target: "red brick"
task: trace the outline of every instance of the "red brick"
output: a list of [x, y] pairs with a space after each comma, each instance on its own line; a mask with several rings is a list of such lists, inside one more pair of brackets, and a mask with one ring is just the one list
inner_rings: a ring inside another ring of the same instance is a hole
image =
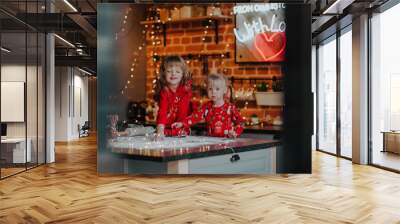
[[246, 68], [244, 72], [246, 73], [244, 74], [253, 74], [251, 75], [256, 74], [256, 69], [254, 68]]
[[233, 43], [235, 39], [234, 35], [232, 34], [225, 34], [224, 36], [224, 40], [223, 38], [224, 42], [230, 43]]
[[235, 68], [233, 72], [235, 74], [239, 75], [244, 74], [244, 70], [243, 69]]
[[172, 44], [180, 44], [181, 43], [181, 39], [179, 38], [173, 38]]
[[198, 43], [202, 42], [202, 37], [200, 36], [195, 36], [197, 37], [192, 37], [192, 43]]
[[214, 62], [214, 67], [218, 67], [221, 66], [222, 61], [221, 60], [217, 60], [215, 61]]
[[218, 29], [219, 33], [224, 33], [228, 31], [228, 29], [224, 26], [220, 26]]
[[220, 44], [216, 45], [214, 44], [211, 44], [207, 45], [207, 50], [217, 50], [221, 51], [225, 50], [225, 46]]
[[269, 74], [269, 70], [268, 67], [263, 67], [261, 68], [257, 68], [257, 74], [265, 75]]
[[[225, 66], [234, 67], [232, 66], [237, 66], [239, 65], [235, 63], [234, 59], [230, 60], [229, 58], [229, 60], [225, 60], [224, 62]], [[230, 55], [234, 57], [234, 54], [232, 54]]]
[[270, 72], [269, 70], [270, 74], [276, 75], [280, 75], [281, 73], [281, 67], [270, 67]]
[[184, 47], [183, 46], [179, 46], [173, 45], [171, 46], [167, 46], [165, 50], [165, 51], [169, 53], [176, 52], [180, 52], [184, 51]]
[[191, 43], [191, 38], [189, 37], [184, 37], [181, 39], [181, 43], [183, 44], [187, 44]]
[[204, 49], [204, 46], [202, 45], [188, 45], [190, 46], [185, 46], [185, 50], [187, 53], [191, 53], [198, 52]]
[[[186, 30], [185, 33], [187, 36], [204, 36], [204, 28], [202, 29], [194, 29]], [[210, 32], [207, 33], [210, 34]]]
[[208, 43], [213, 42], [213, 37], [209, 36], [205, 36], [204, 38], [203, 36], [204, 40], [203, 39], [201, 40], [205, 43]]
[[223, 68], [222, 71], [225, 75], [232, 75], [232, 69], [228, 68]]

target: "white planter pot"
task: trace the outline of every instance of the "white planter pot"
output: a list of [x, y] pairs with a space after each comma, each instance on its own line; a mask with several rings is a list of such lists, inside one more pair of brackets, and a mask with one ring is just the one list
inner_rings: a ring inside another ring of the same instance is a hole
[[284, 93], [282, 92], [255, 92], [255, 94], [257, 105], [266, 106], [283, 106], [284, 104]]

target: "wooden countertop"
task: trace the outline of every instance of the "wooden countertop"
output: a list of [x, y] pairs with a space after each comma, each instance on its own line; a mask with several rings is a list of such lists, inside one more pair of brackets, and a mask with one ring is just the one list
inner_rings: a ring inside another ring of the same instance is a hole
[[[251, 126], [245, 126], [244, 129], [243, 133], [249, 133], [268, 134], [280, 134], [282, 131], [282, 126], [268, 125], [260, 126], [262, 125], [255, 125]], [[192, 126], [191, 129], [196, 130], [205, 130], [205, 123], [199, 123], [197, 124]], [[151, 126], [156, 126], [156, 123], [154, 122], [146, 122], [146, 124], [144, 125]]]

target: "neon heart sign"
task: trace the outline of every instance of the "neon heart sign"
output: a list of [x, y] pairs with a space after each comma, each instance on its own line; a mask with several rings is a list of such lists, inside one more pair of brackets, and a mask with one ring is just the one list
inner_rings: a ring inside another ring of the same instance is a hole
[[262, 4], [239, 4], [233, 8], [234, 14], [236, 14], [236, 28], [233, 29], [236, 39], [236, 55], [239, 56], [238, 61], [249, 62], [255, 61], [266, 62], [266, 61], [273, 62], [283, 61], [286, 47], [286, 26], [284, 14], [285, 4], [279, 3], [266, 3]]
[[282, 61], [284, 60], [284, 56], [286, 45], [286, 36], [284, 32], [277, 32], [271, 34], [265, 33], [261, 33], [256, 36], [254, 42], [254, 46], [257, 51], [258, 54], [262, 57], [263, 61], [276, 62]]

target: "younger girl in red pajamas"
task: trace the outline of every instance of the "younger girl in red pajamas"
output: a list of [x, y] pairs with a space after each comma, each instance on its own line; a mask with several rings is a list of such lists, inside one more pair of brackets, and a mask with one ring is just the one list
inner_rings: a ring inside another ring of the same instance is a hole
[[220, 137], [238, 137], [242, 133], [244, 120], [235, 106], [231, 103], [225, 100], [224, 97], [227, 93], [227, 81], [226, 77], [220, 74], [211, 74], [208, 78], [208, 97], [212, 100], [206, 103], [198, 110], [181, 122], [174, 123], [172, 126], [176, 128], [182, 127], [187, 128], [194, 124], [204, 120], [206, 121], [207, 132], [209, 136]]
[[155, 95], [155, 99], [159, 102], [159, 108], [157, 118], [157, 133], [161, 136], [175, 136], [180, 134], [184, 131], [189, 134], [189, 129], [184, 130], [177, 128], [171, 128], [171, 124], [175, 122], [181, 122], [190, 114], [189, 106], [192, 95], [192, 83], [190, 79], [190, 74], [186, 63], [180, 56], [170, 56], [165, 58], [160, 69], [160, 77], [158, 81]]

